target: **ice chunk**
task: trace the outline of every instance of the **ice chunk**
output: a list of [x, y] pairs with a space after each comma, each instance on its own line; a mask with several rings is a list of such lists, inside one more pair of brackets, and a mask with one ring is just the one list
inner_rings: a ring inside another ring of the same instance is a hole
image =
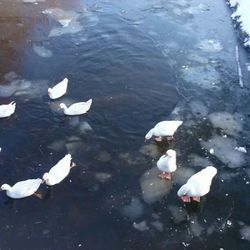
[[209, 153], [213, 155], [214, 153], [214, 149], [212, 147], [209, 151]]
[[204, 51], [207, 52], [218, 52], [222, 50], [223, 48], [220, 42], [212, 39], [208, 39], [210, 40], [205, 40], [201, 41], [198, 45], [198, 49], [199, 48]]
[[219, 88], [218, 83], [219, 85], [220, 80], [220, 76], [218, 72], [210, 65], [205, 65], [201, 66], [191, 67], [186, 67], [183, 69], [182, 70], [182, 74], [184, 78], [185, 81], [190, 82], [203, 88], [208, 89]]
[[41, 57], [47, 58], [52, 57], [53, 53], [48, 49], [44, 48], [46, 47], [35, 45], [33, 45], [33, 49], [35, 53]]
[[96, 157], [97, 160], [103, 162], [109, 162], [112, 158], [110, 154], [111, 153], [109, 153], [106, 151], [101, 151], [101, 153], [100, 151]]
[[16, 92], [17, 88], [17, 86], [9, 85], [0, 85], [0, 97], [10, 97]]
[[81, 135], [86, 134], [89, 133], [87, 132], [93, 131], [93, 130], [89, 123], [85, 121], [83, 122], [81, 122], [79, 126], [80, 134], [83, 134]]
[[121, 211], [122, 211], [122, 214], [131, 219], [136, 219], [143, 215], [143, 206], [139, 199], [134, 197], [132, 197], [131, 202], [130, 204], [123, 207]]
[[241, 236], [241, 238], [246, 240], [250, 241], [250, 226], [243, 226], [245, 227], [241, 228], [240, 232]]
[[158, 150], [158, 148], [156, 144], [147, 144], [149, 145], [145, 145], [141, 147], [139, 151], [143, 154], [149, 156], [153, 158], [157, 158], [161, 155], [160, 154]]
[[199, 237], [202, 233], [204, 229], [200, 224], [196, 218], [195, 219], [194, 218], [190, 224], [191, 231], [193, 232], [194, 236]]
[[190, 177], [195, 173], [194, 169], [184, 167], [180, 167], [180, 169], [179, 167], [173, 175], [173, 178], [174, 182], [178, 183], [179, 185], [183, 185], [189, 178]]
[[142, 232], [147, 230], [150, 228], [147, 226], [147, 222], [145, 221], [144, 221], [137, 223], [135, 222], [133, 223], [133, 227], [138, 230]]
[[193, 114], [196, 116], [206, 116], [208, 113], [208, 109], [201, 101], [197, 100], [196, 101], [192, 101], [190, 104], [191, 109]]
[[163, 223], [157, 220], [158, 221], [154, 221], [150, 223], [154, 228], [160, 232], [163, 232], [164, 228]]
[[237, 114], [234, 116], [231, 114], [227, 112], [214, 112], [216, 113], [212, 113], [209, 115], [209, 119], [214, 127], [223, 129], [224, 132], [228, 134], [233, 135], [237, 133], [242, 130], [242, 126], [240, 118], [237, 117]]
[[140, 179], [140, 182], [142, 193], [143, 198], [145, 202], [149, 203], [153, 203], [161, 199], [168, 194], [171, 189], [172, 185], [171, 181], [161, 180], [158, 176], [160, 172], [157, 168], [151, 168], [150, 170], [145, 172]]
[[245, 163], [245, 159], [243, 154], [240, 152], [234, 150], [237, 144], [235, 140], [234, 139], [221, 137], [216, 135], [217, 136], [212, 137], [209, 141], [201, 141], [201, 145], [204, 147], [208, 150], [211, 148], [214, 148], [214, 155], [221, 161], [230, 168], [235, 168], [240, 167]]
[[103, 183], [107, 182], [111, 179], [112, 175], [108, 173], [99, 172], [101, 173], [96, 173], [95, 176], [98, 181], [102, 183]]
[[53, 142], [49, 145], [48, 144], [48, 148], [54, 151], [55, 151], [59, 152], [64, 151], [65, 147], [65, 142], [66, 144], [65, 140], [57, 140]]
[[195, 154], [191, 154], [189, 157], [189, 159], [190, 163], [194, 166], [198, 166], [205, 167], [211, 165], [212, 165], [211, 161], [208, 159]]
[[182, 207], [178, 207], [173, 205], [169, 205], [171, 206], [168, 206], [168, 208], [170, 211], [173, 218], [175, 224], [177, 224], [187, 220], [187, 213]]
[[192, 61], [193, 61], [203, 64], [208, 64], [209, 60], [207, 58], [197, 54], [192, 53], [194, 54], [189, 54], [187, 58]]

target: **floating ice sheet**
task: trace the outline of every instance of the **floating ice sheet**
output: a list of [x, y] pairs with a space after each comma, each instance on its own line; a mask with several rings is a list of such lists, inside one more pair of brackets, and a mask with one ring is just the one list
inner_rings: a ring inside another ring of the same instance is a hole
[[246, 240], [250, 241], [250, 226], [243, 226], [245, 227], [241, 228], [240, 232], [241, 236], [241, 238]]
[[140, 179], [140, 183], [142, 192], [142, 195], [145, 202], [149, 203], [153, 203], [161, 199], [168, 194], [172, 187], [172, 185], [171, 181], [161, 180], [158, 176], [160, 172], [157, 168], [153, 168], [148, 171], [146, 171]]
[[198, 156], [200, 155], [192, 154], [190, 155], [189, 156], [189, 160], [191, 164], [191, 165], [196, 166], [206, 167], [207, 166], [211, 166], [212, 164], [210, 160], [204, 157]]
[[52, 57], [53, 53], [48, 49], [43, 46], [35, 45], [33, 47], [34, 52], [41, 57], [46, 58]]
[[233, 115], [227, 112], [214, 112], [209, 115], [209, 119], [214, 127], [216, 128], [220, 128], [227, 134], [234, 135], [242, 130], [242, 122], [238, 114]]
[[175, 173], [174, 171], [173, 178], [173, 180], [174, 182], [180, 184], [178, 185], [183, 185], [194, 173], [195, 175], [195, 173], [194, 169], [191, 168], [181, 167], [177, 169]]
[[123, 207], [121, 211], [123, 215], [130, 218], [131, 219], [136, 219], [142, 216], [144, 209], [142, 204], [138, 198], [132, 197], [131, 202], [130, 204]]
[[222, 50], [223, 48], [220, 42], [216, 40], [210, 39], [206, 40], [204, 40], [199, 43], [197, 47], [206, 52], [218, 52]]
[[203, 117], [207, 115], [208, 113], [208, 109], [205, 105], [204, 103], [199, 100], [194, 100], [196, 101], [192, 101], [190, 104], [190, 105], [192, 112], [194, 115], [200, 117], [198, 116], [203, 116]]
[[214, 155], [221, 161], [230, 168], [235, 168], [243, 166], [245, 162], [245, 158], [244, 153], [236, 151], [235, 152], [235, 148], [237, 144], [236, 140], [235, 140], [231, 138], [226, 138], [215, 135], [210, 140], [206, 141], [201, 141], [201, 145], [208, 150], [212, 148], [214, 149]]

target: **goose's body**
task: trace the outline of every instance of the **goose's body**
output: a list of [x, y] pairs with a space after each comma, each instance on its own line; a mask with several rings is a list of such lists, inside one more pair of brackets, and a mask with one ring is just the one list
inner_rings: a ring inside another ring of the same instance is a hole
[[89, 100], [85, 102], [81, 102], [75, 103], [68, 107], [63, 103], [60, 104], [60, 108], [63, 109], [64, 114], [67, 115], [81, 115], [86, 113], [90, 108], [92, 103], [92, 99], [89, 99]]
[[57, 84], [52, 88], [48, 88], [48, 94], [51, 100], [52, 99], [57, 99], [64, 95], [66, 93], [68, 84], [68, 80], [66, 77], [65, 79]]
[[45, 181], [47, 185], [52, 186], [59, 183], [69, 174], [71, 167], [71, 162], [72, 158], [70, 154], [67, 154], [66, 156], [59, 161], [56, 165], [51, 168], [49, 172], [44, 174], [43, 176], [43, 180]]
[[159, 176], [159, 177], [167, 179], [171, 179], [171, 173], [175, 171], [176, 171], [177, 167], [176, 162], [176, 151], [171, 149], [169, 149], [166, 153], [165, 155], [161, 156], [159, 160], [157, 162], [157, 168], [162, 172]]
[[162, 121], [158, 123], [157, 123], [154, 128], [153, 128], [146, 134], [145, 139], [148, 140], [153, 137], [157, 138], [155, 139], [159, 141], [160, 141], [165, 137], [168, 139], [172, 139], [174, 134], [178, 128], [183, 122], [181, 121]]
[[38, 178], [39, 179], [29, 179], [24, 181], [18, 182], [14, 185], [11, 188], [11, 186], [7, 184], [3, 184], [1, 187], [1, 190], [6, 190], [6, 195], [14, 199], [18, 199], [27, 197], [33, 195], [37, 190], [42, 182], [42, 179]]
[[210, 188], [212, 180], [217, 173], [217, 169], [213, 166], [209, 166], [204, 169], [198, 172], [189, 178], [186, 184], [185, 184], [178, 190], [177, 195], [185, 202], [189, 202], [192, 200], [189, 198], [193, 198], [193, 200], [200, 202], [200, 197], [206, 195], [210, 190]]
[[8, 104], [6, 104], [0, 105], [0, 118], [3, 118], [11, 116], [15, 111], [16, 105], [16, 104], [14, 101]]

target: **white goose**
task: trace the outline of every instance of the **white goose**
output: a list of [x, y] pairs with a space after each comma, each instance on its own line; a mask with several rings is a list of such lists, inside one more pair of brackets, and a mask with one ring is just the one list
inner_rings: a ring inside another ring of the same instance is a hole
[[191, 198], [195, 201], [200, 202], [200, 197], [206, 195], [210, 190], [211, 183], [213, 178], [217, 173], [217, 169], [213, 166], [209, 166], [204, 169], [198, 172], [189, 178], [186, 184], [185, 184], [178, 190], [177, 195], [185, 202], [190, 202]]
[[162, 141], [165, 136], [167, 139], [168, 140], [172, 140], [175, 132], [178, 128], [183, 122], [181, 121], [160, 121], [162, 122], [157, 123], [154, 128], [153, 128], [146, 134], [145, 139], [145, 140], [149, 140], [150, 138], [155, 137], [155, 140], [158, 141]]
[[6, 104], [0, 105], [0, 118], [3, 118], [11, 116], [15, 111], [16, 105], [16, 104], [14, 101], [8, 104]]
[[64, 114], [67, 115], [81, 115], [86, 113], [90, 108], [92, 103], [92, 99], [89, 99], [89, 100], [85, 102], [81, 102], [75, 103], [68, 107], [63, 103], [60, 104], [60, 108], [63, 109]]
[[160, 171], [163, 173], [159, 174], [159, 177], [167, 179], [171, 179], [171, 173], [175, 171], [177, 169], [176, 162], [176, 151], [171, 149], [167, 150], [166, 154], [165, 154], [162, 156], [160, 158], [157, 162], [157, 166]]
[[11, 186], [7, 184], [3, 184], [1, 187], [1, 190], [6, 190], [6, 195], [14, 199], [18, 199], [27, 197], [33, 195], [37, 190], [42, 182], [42, 179], [38, 178], [36, 179], [29, 179], [24, 181], [18, 182], [16, 184], [11, 187]]
[[48, 88], [48, 94], [51, 99], [57, 99], [64, 95], [66, 93], [68, 84], [68, 80], [66, 77], [65, 79], [57, 84], [52, 88]]
[[52, 186], [61, 182], [69, 173], [71, 168], [75, 166], [74, 162], [72, 165], [71, 162], [72, 158], [70, 154], [67, 154], [66, 156], [59, 161], [56, 165], [51, 168], [49, 172], [44, 174], [43, 176], [43, 180], [45, 181], [47, 185]]

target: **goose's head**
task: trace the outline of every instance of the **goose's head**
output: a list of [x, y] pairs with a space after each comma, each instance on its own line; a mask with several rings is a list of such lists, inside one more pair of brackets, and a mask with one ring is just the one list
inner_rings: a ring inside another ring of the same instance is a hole
[[49, 180], [50, 176], [49, 173], [44, 173], [43, 178], [42, 176], [43, 182], [47, 182], [45, 181]]
[[0, 189], [0, 191], [7, 190], [8, 190], [12, 187], [11, 186], [7, 184], [3, 184]]
[[170, 149], [166, 151], [165, 156], [165, 157], [169, 156], [170, 157], [176, 157], [176, 151], [171, 149]]
[[59, 105], [61, 109], [66, 110], [67, 108], [65, 104], [63, 103], [62, 103]]
[[50, 88], [48, 88], [48, 92], [49, 96], [51, 95], [52, 91], [52, 89]]

